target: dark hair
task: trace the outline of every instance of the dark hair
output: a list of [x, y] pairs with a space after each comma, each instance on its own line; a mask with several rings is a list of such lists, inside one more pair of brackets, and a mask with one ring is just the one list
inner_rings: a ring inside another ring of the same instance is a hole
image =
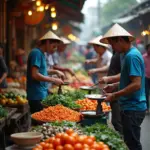
[[149, 49], [150, 45], [150, 43], [146, 45], [145, 48], [147, 51]]
[[111, 37], [110, 39], [114, 41], [118, 41], [118, 38], [122, 38], [124, 41], [129, 42], [130, 42], [129, 37], [127, 36], [120, 36], [116, 37]]
[[60, 41], [59, 40], [51, 39], [44, 39], [46, 40], [41, 40], [40, 43], [40, 45], [42, 45], [46, 44], [46, 41], [49, 40], [51, 44], [52, 43], [59, 43]]

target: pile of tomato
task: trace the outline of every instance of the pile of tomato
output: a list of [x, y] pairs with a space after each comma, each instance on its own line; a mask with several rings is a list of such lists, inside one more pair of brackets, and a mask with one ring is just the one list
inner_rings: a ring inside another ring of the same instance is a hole
[[69, 129], [64, 133], [59, 133], [54, 137], [52, 137], [48, 139], [43, 142], [42, 142], [34, 148], [32, 149], [35, 150], [110, 150], [108, 146], [102, 142], [96, 142], [96, 140], [94, 136], [79, 135], [72, 130], [73, 129]]

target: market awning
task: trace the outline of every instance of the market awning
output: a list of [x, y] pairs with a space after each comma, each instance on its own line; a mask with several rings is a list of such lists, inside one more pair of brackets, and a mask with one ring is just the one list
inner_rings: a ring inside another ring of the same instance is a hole
[[113, 23], [117, 23], [122, 24], [126, 23], [136, 18], [137, 17], [139, 16], [137, 15], [129, 15], [131, 16], [127, 16], [122, 18], [115, 19], [114, 18]]

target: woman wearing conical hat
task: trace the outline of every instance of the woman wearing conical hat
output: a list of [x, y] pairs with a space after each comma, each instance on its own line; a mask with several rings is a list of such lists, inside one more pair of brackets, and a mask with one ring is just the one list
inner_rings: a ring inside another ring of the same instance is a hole
[[58, 36], [53, 33], [53, 32], [50, 31], [44, 35], [39, 41], [39, 46], [31, 51], [28, 57], [27, 68], [27, 98], [29, 102], [31, 113], [33, 113], [41, 110], [42, 109], [41, 100], [45, 98], [47, 96], [48, 92], [48, 82], [50, 82], [60, 85], [58, 84], [63, 84], [63, 82], [61, 79], [53, 78], [48, 76], [47, 68], [45, 55], [44, 54], [45, 52], [49, 53], [51, 50], [56, 48], [58, 44], [61, 40]]
[[[147, 108], [146, 104], [145, 89], [145, 70], [144, 61], [141, 54], [136, 48], [132, 46], [132, 42], [135, 38], [119, 25], [115, 24], [104, 36], [100, 41], [106, 44], [110, 44], [115, 51], [120, 53], [121, 55], [121, 73], [120, 78], [118, 75], [118, 82], [107, 86], [104, 88], [107, 93], [107, 98], [104, 100], [111, 102], [115, 100], [119, 99], [119, 102], [121, 110], [121, 114], [123, 130], [124, 139], [127, 145], [130, 150], [142, 150], [142, 147], [140, 141], [140, 133], [141, 129], [140, 127], [144, 119], [146, 110]], [[116, 87], [117, 89], [119, 85], [119, 91], [112, 93], [111, 93]]]
[[59, 62], [59, 58], [60, 56], [59, 55], [65, 51], [67, 46], [71, 43], [69, 40], [64, 37], [61, 37], [62, 42], [59, 43], [57, 50], [58, 51], [54, 53], [53, 57], [55, 65], [54, 64], [54, 69], [64, 72], [64, 73], [68, 73], [72, 75], [73, 77], [75, 74], [73, 70], [69, 68], [65, 68], [61, 66]]
[[112, 53], [107, 49], [109, 49], [109, 45], [108, 44], [104, 44], [100, 42], [99, 41], [100, 38], [101, 40], [102, 36], [100, 36], [90, 41], [89, 44], [93, 46], [95, 51], [96, 51], [97, 55], [97, 58], [90, 60], [86, 60], [87, 65], [88, 64], [91, 63], [95, 63], [97, 67], [98, 68], [90, 69], [88, 72], [89, 75], [98, 74], [98, 76], [99, 78], [105, 75], [106, 75], [107, 72], [109, 67], [112, 55]]

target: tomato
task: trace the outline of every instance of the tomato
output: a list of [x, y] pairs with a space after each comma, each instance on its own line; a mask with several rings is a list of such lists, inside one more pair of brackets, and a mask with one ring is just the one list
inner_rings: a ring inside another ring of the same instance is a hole
[[77, 138], [78, 138], [78, 134], [74, 132], [74, 134], [73, 132], [70, 136]]
[[57, 133], [55, 137], [57, 138], [61, 138], [62, 134], [63, 133]]
[[63, 133], [65, 134], [62, 134], [61, 141], [62, 139], [62, 144], [66, 144], [65, 143], [68, 138], [69, 137], [67, 133]]
[[69, 135], [70, 135], [75, 132], [74, 131], [73, 129], [69, 129], [65, 131], [67, 132], [66, 133]]
[[89, 148], [89, 145], [85, 144], [83, 144], [84, 149], [85, 148]]
[[97, 143], [95, 143], [90, 147], [96, 150], [101, 150], [103, 148]]
[[104, 148], [101, 150], [111, 150], [108, 148]]
[[61, 139], [60, 138], [56, 138], [53, 142], [53, 146], [56, 147], [60, 145], [61, 145]]
[[90, 148], [88, 147], [86, 147], [81, 150], [90, 150]]
[[92, 139], [88, 138], [84, 140], [84, 144], [86, 144], [90, 146], [94, 143]]
[[55, 137], [51, 137], [50, 139], [49, 137], [49, 143], [52, 143], [52, 145], [55, 139]]
[[65, 143], [68, 144], [74, 145], [76, 141], [74, 137], [68, 136], [68, 139], [67, 137]]
[[45, 142], [41, 142], [40, 145], [41, 147], [42, 145], [43, 149], [46, 143]]
[[96, 140], [95, 136], [91, 135], [92, 136], [88, 136], [88, 138], [92, 139], [94, 142]]
[[84, 136], [80, 136], [77, 138], [77, 142], [80, 143], [84, 143], [85, 137]]
[[74, 150], [73, 146], [70, 144], [65, 144], [63, 150]]
[[82, 150], [83, 147], [82, 144], [78, 143], [74, 145], [74, 150]]
[[45, 143], [45, 145], [43, 145], [44, 150], [45, 149], [49, 149], [50, 148], [50, 144], [49, 143]]
[[53, 148], [53, 144], [49, 143], [48, 149], [52, 149]]
[[60, 145], [56, 147], [56, 150], [63, 150], [63, 146]]

